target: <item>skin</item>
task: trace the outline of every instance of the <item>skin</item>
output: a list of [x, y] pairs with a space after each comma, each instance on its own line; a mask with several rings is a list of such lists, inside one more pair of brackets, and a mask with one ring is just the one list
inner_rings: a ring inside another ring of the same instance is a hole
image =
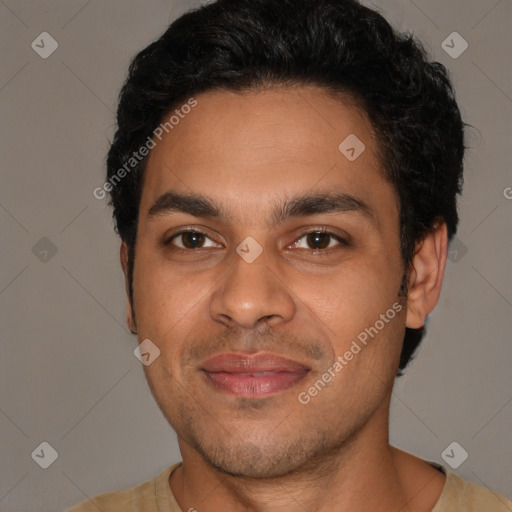
[[[144, 371], [155, 400], [176, 432], [184, 464], [170, 476], [169, 485], [183, 511], [193, 507], [200, 512], [237, 511], [431, 511], [442, 491], [446, 477], [420, 459], [388, 444], [389, 408], [405, 327], [419, 328], [438, 302], [447, 254], [446, 225], [440, 224], [419, 243], [408, 277], [408, 297], [398, 296], [404, 272], [400, 251], [398, 202], [392, 185], [384, 177], [377, 143], [366, 113], [350, 102], [328, 95], [321, 87], [305, 86], [238, 93], [214, 90], [197, 96], [198, 105], [150, 153], [141, 199], [133, 281], [134, 311], [128, 305], [127, 322], [141, 341], [149, 338], [162, 352]], [[226, 352], [250, 353], [267, 350], [310, 367], [310, 371], [298, 385], [264, 398], [244, 399], [213, 389], [199, 368], [207, 358]], [[369, 216], [357, 211], [331, 212], [291, 217], [276, 225], [270, 222], [276, 205], [298, 195], [327, 192], [347, 193], [370, 207]], [[404, 308], [305, 406], [296, 399], [299, 392], [308, 390], [350, 347], [357, 335], [372, 325], [397, 302]], [[157, 199], [168, 191], [206, 196], [226, 212], [222, 219], [169, 211], [153, 216], [148, 214]], [[355, 161], [349, 161], [337, 147], [350, 134], [356, 134], [367, 148]], [[249, 264], [235, 250], [248, 235], [261, 245], [262, 254]], [[308, 242], [307, 232], [322, 229], [349, 241], [346, 245], [329, 236]], [[207, 236], [196, 239], [185, 236], [172, 237], [185, 228], [198, 230]], [[127, 245], [121, 244], [121, 261], [127, 277]]]

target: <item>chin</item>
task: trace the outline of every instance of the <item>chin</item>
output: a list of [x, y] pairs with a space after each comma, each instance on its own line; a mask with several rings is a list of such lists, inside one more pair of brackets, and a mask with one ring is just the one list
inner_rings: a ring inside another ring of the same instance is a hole
[[310, 450], [304, 450], [308, 443], [303, 440], [279, 440], [257, 444], [256, 442], [227, 440], [229, 444], [223, 443], [213, 444], [210, 438], [208, 443], [193, 442], [194, 446], [205, 462], [217, 470], [232, 477], [252, 479], [267, 479], [284, 477], [307, 465], [308, 461], [317, 454], [319, 447], [309, 446]]

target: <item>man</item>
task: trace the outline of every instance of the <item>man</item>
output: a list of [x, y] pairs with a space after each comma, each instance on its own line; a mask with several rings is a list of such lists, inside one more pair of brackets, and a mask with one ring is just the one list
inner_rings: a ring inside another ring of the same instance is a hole
[[438, 302], [447, 256], [447, 246], [458, 225], [456, 199], [461, 190], [464, 147], [463, 124], [445, 68], [429, 61], [421, 47], [411, 36], [397, 34], [379, 14], [350, 0], [221, 0], [180, 17], [163, 36], [136, 56], [120, 98], [117, 131], [108, 158], [108, 175], [104, 190], [111, 193], [128, 293], [128, 323], [146, 357], [145, 374], [156, 402], [176, 432], [183, 460], [136, 488], [102, 495], [75, 508], [73, 512], [97, 511], [337, 511], [511, 511], [512, 501], [465, 481], [446, 469], [389, 445], [389, 406], [395, 377], [401, 374], [423, 336], [425, 319]]

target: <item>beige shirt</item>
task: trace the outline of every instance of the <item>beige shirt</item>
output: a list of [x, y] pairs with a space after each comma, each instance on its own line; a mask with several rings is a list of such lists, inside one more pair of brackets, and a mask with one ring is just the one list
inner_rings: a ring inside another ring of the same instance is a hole
[[[169, 484], [169, 477], [172, 471], [180, 466], [181, 462], [169, 467], [154, 479], [145, 482], [133, 488], [115, 492], [106, 493], [93, 498], [94, 503], [89, 500], [69, 510], [69, 512], [195, 512], [195, 508], [190, 508], [184, 511], [178, 505], [171, 491]], [[443, 491], [432, 512], [512, 512], [512, 501], [485, 488], [470, 482], [466, 481], [437, 463], [429, 462], [429, 464], [443, 471], [447, 477]], [[194, 507], [200, 510], [200, 503]]]

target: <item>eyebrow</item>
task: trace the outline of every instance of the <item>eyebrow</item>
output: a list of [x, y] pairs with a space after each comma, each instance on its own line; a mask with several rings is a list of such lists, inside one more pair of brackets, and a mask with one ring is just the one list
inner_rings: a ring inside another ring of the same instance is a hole
[[[270, 224], [276, 226], [291, 218], [321, 214], [333, 214], [347, 212], [357, 213], [370, 220], [374, 220], [374, 212], [364, 201], [344, 193], [323, 192], [323, 193], [306, 194], [279, 201], [275, 206], [270, 219]], [[228, 219], [227, 213], [211, 199], [204, 195], [190, 194], [183, 194], [169, 191], [159, 196], [148, 211], [148, 218], [150, 219], [174, 213], [183, 213], [198, 217], [218, 220], [225, 223]]]

